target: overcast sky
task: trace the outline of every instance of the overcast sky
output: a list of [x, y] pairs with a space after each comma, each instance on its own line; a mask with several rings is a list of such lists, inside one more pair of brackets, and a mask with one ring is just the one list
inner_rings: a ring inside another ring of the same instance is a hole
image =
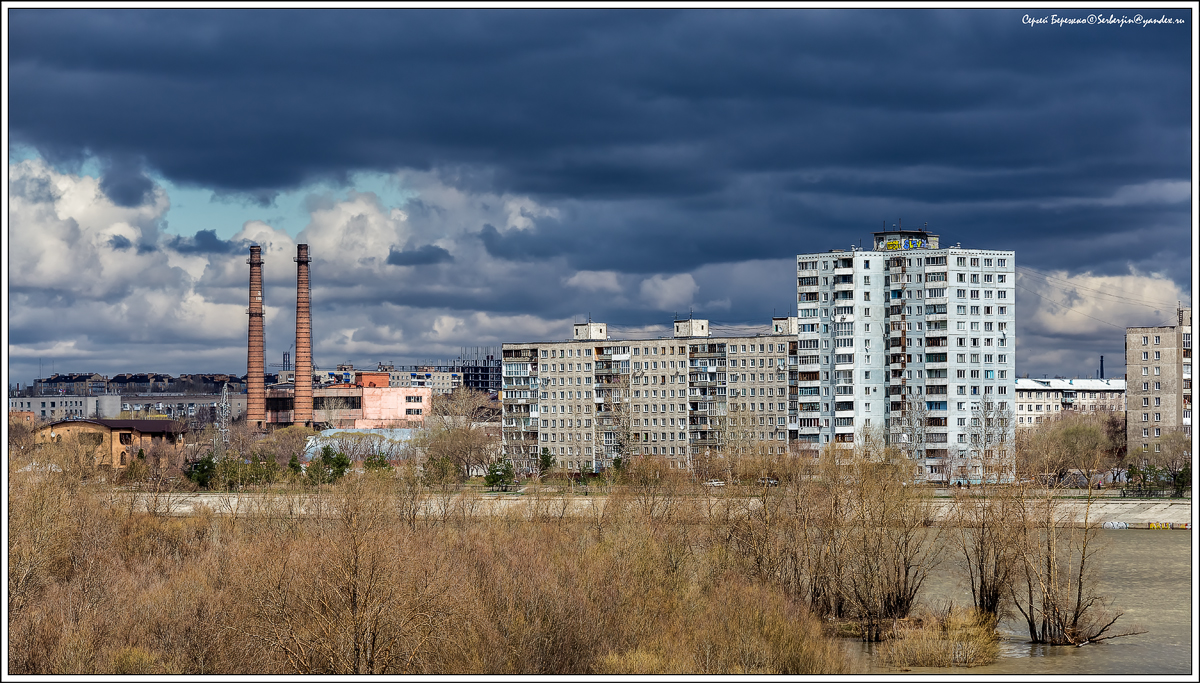
[[[968, 247], [1017, 251], [1017, 373], [1092, 376], [1103, 353], [1108, 377], [1123, 373], [1123, 327], [1167, 323], [1192, 294], [1192, 15], [1189, 10], [1153, 11], [1167, 23], [1030, 24], [1052, 14], [1086, 20], [1089, 10], [287, 10], [9, 10], [8, 16], [9, 176], [8, 329], [9, 381], [25, 383], [56, 372], [246, 372], [247, 245], [264, 245], [267, 363], [277, 362], [294, 340], [296, 243], [311, 245], [315, 360], [319, 366], [455, 358], [461, 347], [568, 337], [573, 319], [609, 322], [611, 334], [667, 334], [676, 314], [709, 318], [717, 333], [796, 310], [794, 254], [868, 243], [871, 232], [901, 220]], [[1104, 10], [1116, 19], [1152, 12]]]

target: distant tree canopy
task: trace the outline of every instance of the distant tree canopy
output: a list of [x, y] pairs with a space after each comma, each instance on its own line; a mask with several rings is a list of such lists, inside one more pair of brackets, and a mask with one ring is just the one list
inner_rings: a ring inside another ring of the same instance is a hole
[[446, 460], [457, 469], [459, 477], [465, 479], [483, 470], [495, 460], [500, 450], [498, 434], [490, 434], [484, 424], [496, 418], [496, 410], [486, 393], [460, 387], [451, 394], [435, 396], [423, 428], [416, 438], [417, 445], [425, 451], [427, 464], [436, 461]]

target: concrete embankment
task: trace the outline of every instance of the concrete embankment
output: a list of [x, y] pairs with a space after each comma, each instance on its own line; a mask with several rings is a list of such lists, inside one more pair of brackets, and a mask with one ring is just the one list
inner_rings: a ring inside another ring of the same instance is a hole
[[[1089, 523], [1095, 523], [1110, 529], [1191, 529], [1191, 500], [1122, 500], [1103, 499], [1091, 502], [1090, 511], [1085, 500], [1062, 499], [1057, 501], [1057, 514], [1065, 527], [1082, 523], [1086, 514]], [[942, 522], [951, 516], [953, 501], [937, 501], [937, 519]]]
[[[1081, 524], [1086, 513], [1089, 521], [1110, 529], [1191, 529], [1191, 500], [1139, 499], [1122, 499], [1104, 498], [1092, 501], [1090, 511], [1085, 500], [1058, 499], [1056, 516], [1064, 527]], [[156, 508], [170, 515], [191, 515], [199, 506], [205, 506], [217, 514], [255, 515], [265, 513], [306, 515], [315, 513], [322, 505], [315, 497], [305, 493], [273, 494], [246, 493], [240, 494], [206, 492], [154, 497], [150, 494], [125, 494], [138, 496], [137, 508]], [[493, 515], [535, 506], [542, 508], [542, 514], [559, 515], [591, 515], [603, 508], [607, 498], [602, 495], [561, 497], [556, 493], [544, 493], [539, 497], [526, 492], [522, 494], [484, 494], [475, 499], [471, 514]], [[935, 499], [934, 518], [937, 523], [951, 520], [955, 501], [948, 499]], [[445, 503], [426, 498], [421, 515], [436, 515], [438, 507]]]

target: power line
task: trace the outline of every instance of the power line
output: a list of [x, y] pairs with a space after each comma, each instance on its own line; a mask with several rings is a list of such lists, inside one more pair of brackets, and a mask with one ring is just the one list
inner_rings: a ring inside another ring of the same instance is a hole
[[[1104, 297], [1113, 302], [1128, 303], [1148, 308], [1152, 310], [1157, 310], [1167, 307], [1172, 307], [1177, 304], [1154, 301], [1149, 301], [1145, 299], [1137, 299], [1109, 293], [1075, 284], [1068, 281], [1038, 273], [1037, 274], [1046, 280], [1045, 284], [1064, 292], [1069, 293], [1065, 287], [1069, 287], [1073, 290], [1083, 290], [1093, 293], [1090, 295]], [[1066, 283], [1064, 285], [1056, 285], [1053, 281]], [[1073, 293], [1082, 296], [1086, 296], [1077, 291]]]
[[1086, 314], [1073, 308], [1070, 308], [1063, 304], [1053, 301], [1030, 289], [1022, 286], [1018, 284], [1017, 287], [1026, 291], [1048, 302], [1066, 310], [1069, 312], [1074, 312], [1102, 323], [1120, 329], [1125, 329], [1125, 327], [1114, 324]]
[[1048, 280], [1052, 280], [1065, 283], [1073, 288], [1089, 291], [1104, 296], [1120, 299], [1141, 305], [1156, 304], [1160, 307], [1167, 306], [1175, 306], [1178, 302], [1172, 303], [1153, 301], [1149, 301], [1143, 298], [1130, 298], [1077, 284], [1065, 279], [1050, 275], [1025, 266], [1017, 266], [1018, 269], [1039, 276]]

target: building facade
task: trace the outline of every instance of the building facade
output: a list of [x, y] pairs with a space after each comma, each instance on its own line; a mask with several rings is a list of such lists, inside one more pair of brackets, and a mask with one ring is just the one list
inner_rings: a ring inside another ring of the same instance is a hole
[[1011, 470], [1013, 396], [1009, 393], [1015, 376], [1015, 252], [941, 247], [939, 236], [927, 232], [892, 229], [874, 233], [873, 248], [797, 255], [798, 349], [798, 390], [817, 400], [807, 401], [816, 424], [806, 421], [798, 430], [798, 439], [814, 444], [852, 444], [860, 430], [881, 428], [889, 441], [907, 451], [922, 479], [945, 483], [978, 481]]
[[1161, 448], [1160, 439], [1169, 432], [1178, 429], [1190, 429], [1192, 423], [1191, 324], [1191, 308], [1178, 309], [1176, 325], [1149, 327], [1131, 327], [1126, 329], [1125, 348], [1127, 394], [1127, 441], [1129, 454], [1134, 457], [1139, 452], [1158, 452]]
[[[202, 422], [215, 422], [217, 418], [217, 407], [222, 401], [222, 394], [190, 394], [166, 392], [162, 393], [132, 393], [114, 397], [120, 400], [120, 413], [132, 418], [149, 417], [179, 420], [196, 420]], [[228, 399], [230, 406], [230, 417], [235, 420], [244, 418], [247, 407], [247, 395], [229, 392]]]
[[[430, 387], [396, 387], [388, 385], [389, 379], [387, 373], [373, 372], [355, 372], [351, 383], [334, 383], [317, 386], [312, 389], [312, 419], [314, 423], [331, 427], [364, 429], [385, 428], [417, 428], [423, 424], [430, 408], [433, 392]], [[286, 384], [277, 384], [266, 388], [266, 423], [276, 425], [289, 425], [294, 423], [295, 388]]]
[[59, 441], [64, 438], [77, 438], [94, 446], [93, 454], [95, 465], [120, 469], [126, 467], [136, 456], [139, 450], [149, 451], [156, 446], [165, 446], [177, 452], [182, 443], [176, 422], [169, 420], [109, 419], [80, 419], [53, 422], [40, 428], [36, 434], [36, 440], [40, 443]]
[[1125, 379], [1041, 379], [1019, 378], [1015, 381], [1017, 428], [1029, 428], [1063, 415], [1078, 413], [1117, 414], [1123, 419], [1126, 408], [1125, 396], [1126, 384]]
[[672, 468], [687, 469], [697, 455], [722, 452], [733, 438], [763, 444], [771, 453], [786, 453], [795, 433], [797, 407], [789, 391], [794, 385], [796, 318], [775, 318], [767, 334], [713, 337], [707, 319], [676, 320], [671, 338], [609, 340], [606, 323], [576, 323], [570, 340], [503, 344], [502, 428], [505, 453], [522, 473], [536, 471], [538, 455], [546, 448], [567, 471], [597, 471], [611, 467], [616, 456], [661, 456]]
[[9, 411], [30, 411], [37, 420], [50, 421], [66, 419], [99, 418], [118, 418], [120, 411], [121, 397], [113, 395], [59, 395], [17, 397], [9, 399]]

